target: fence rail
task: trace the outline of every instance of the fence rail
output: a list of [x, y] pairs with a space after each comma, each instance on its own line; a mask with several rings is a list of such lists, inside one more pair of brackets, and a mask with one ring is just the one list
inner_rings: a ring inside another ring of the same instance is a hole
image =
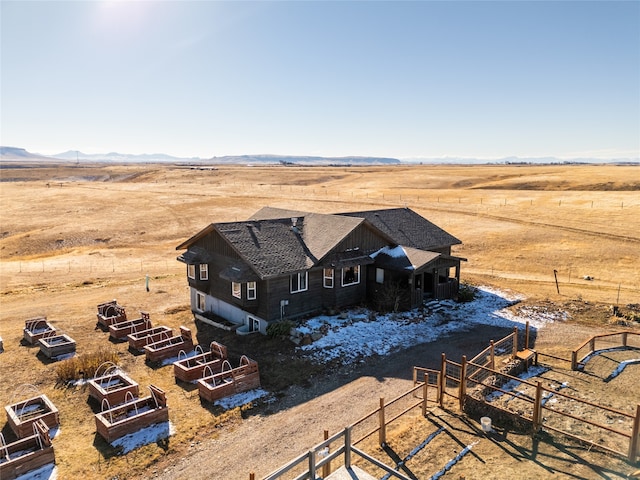
[[640, 348], [640, 333], [629, 331], [623, 331], [607, 334], [596, 335], [587, 340], [575, 349], [572, 352], [571, 365], [573, 370], [577, 370], [583, 367], [590, 356], [596, 352], [613, 348]]

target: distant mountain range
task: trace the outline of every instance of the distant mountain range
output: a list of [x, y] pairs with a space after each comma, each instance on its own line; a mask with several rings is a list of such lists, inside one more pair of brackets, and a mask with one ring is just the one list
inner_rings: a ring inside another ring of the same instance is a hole
[[453, 157], [411, 158], [402, 159], [383, 157], [351, 156], [339, 157], [272, 155], [265, 154], [255, 155], [224, 156], [205, 159], [198, 157], [177, 157], [160, 153], [150, 154], [126, 154], [114, 152], [103, 154], [87, 154], [73, 150], [49, 156], [29, 152], [24, 148], [8, 147], [1, 146], [0, 151], [0, 160], [52, 162], [58, 162], [129, 163], [172, 163], [193, 165], [224, 164], [264, 165], [271, 164], [294, 165], [368, 165], [425, 164], [542, 164], [575, 163], [605, 163], [640, 164], [640, 158], [618, 158], [605, 160], [592, 158], [583, 158], [561, 159], [554, 157], [506, 157], [493, 160], [471, 158]]

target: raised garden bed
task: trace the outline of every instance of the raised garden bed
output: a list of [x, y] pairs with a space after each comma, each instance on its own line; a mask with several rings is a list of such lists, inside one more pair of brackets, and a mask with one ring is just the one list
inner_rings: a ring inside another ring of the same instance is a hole
[[111, 324], [122, 322], [127, 320], [126, 312], [124, 307], [119, 305], [115, 299], [98, 305], [97, 324], [107, 329]]
[[95, 415], [96, 429], [98, 434], [110, 443], [117, 439], [154, 424], [168, 421], [168, 410], [165, 393], [157, 387], [149, 385], [151, 396], [138, 399], [115, 407], [109, 408]]
[[142, 331], [150, 329], [152, 326], [151, 322], [149, 318], [149, 314], [145, 312], [141, 312], [141, 317], [137, 319], [111, 324], [108, 328], [111, 337], [115, 339], [123, 339], [129, 335], [138, 331]]
[[72, 338], [65, 334], [51, 336], [40, 338], [38, 342], [41, 351], [48, 359], [55, 359], [60, 356], [72, 353], [76, 351], [76, 343]]
[[146, 345], [144, 349], [146, 360], [151, 363], [155, 363], [172, 357], [176, 357], [182, 351], [186, 353], [191, 352], [194, 348], [191, 331], [187, 328], [181, 325], [180, 330], [180, 335]]
[[168, 339], [172, 337], [172, 328], [165, 326], [158, 326], [145, 330], [134, 332], [126, 336], [129, 342], [129, 346], [131, 350], [142, 351], [146, 345], [158, 342], [159, 341]]
[[174, 375], [177, 380], [189, 383], [208, 375], [213, 375], [222, 371], [224, 361], [227, 359], [227, 348], [215, 341], [211, 343], [209, 352], [205, 352], [185, 359], [179, 360], [173, 363], [174, 367]]
[[55, 456], [49, 433], [49, 429], [44, 422], [39, 421], [33, 424], [32, 434], [29, 436], [8, 444], [4, 444], [3, 437], [0, 436], [0, 479], [5, 480], [13, 480], [31, 471], [51, 463], [55, 463]]
[[56, 329], [47, 321], [46, 317], [37, 317], [25, 321], [25, 326], [23, 330], [23, 337], [26, 343], [30, 345], [35, 345], [40, 338], [56, 335]]
[[89, 394], [90, 398], [95, 399], [101, 406], [106, 399], [107, 404], [111, 406], [115, 406], [138, 397], [139, 391], [138, 383], [133, 380], [123, 372], [117, 369], [108, 374], [88, 380]]
[[25, 438], [33, 433], [33, 424], [39, 420], [44, 422], [48, 428], [53, 428], [59, 426], [59, 412], [52, 402], [43, 394], [14, 404], [5, 406], [8, 422], [11, 429], [18, 438]]
[[260, 387], [260, 380], [258, 367], [258, 363], [245, 356], [241, 356], [239, 367], [202, 378], [197, 381], [200, 398], [207, 401], [212, 402], [228, 396], [258, 388]]

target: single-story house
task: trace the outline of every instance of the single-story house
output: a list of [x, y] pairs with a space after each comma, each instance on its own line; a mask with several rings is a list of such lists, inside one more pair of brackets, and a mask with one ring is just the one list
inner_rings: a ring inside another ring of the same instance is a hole
[[442, 299], [455, 297], [458, 292], [461, 259], [451, 255], [451, 247], [462, 242], [407, 207], [332, 214], [322, 214], [265, 207], [245, 221], [212, 223], [175, 248], [184, 251], [177, 259], [186, 264], [192, 310], [196, 318], [205, 321], [220, 317], [237, 326], [237, 333], [264, 332], [270, 323], [285, 319], [294, 319], [364, 303], [383, 310], [410, 309], [422, 305], [426, 298]]

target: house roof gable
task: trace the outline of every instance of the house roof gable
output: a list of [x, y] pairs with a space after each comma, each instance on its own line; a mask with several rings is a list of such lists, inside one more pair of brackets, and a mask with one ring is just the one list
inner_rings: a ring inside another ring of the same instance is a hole
[[409, 208], [394, 208], [377, 210], [342, 213], [340, 215], [364, 218], [375, 227], [394, 239], [396, 244], [423, 250], [431, 250], [461, 244], [460, 240], [429, 221]]

